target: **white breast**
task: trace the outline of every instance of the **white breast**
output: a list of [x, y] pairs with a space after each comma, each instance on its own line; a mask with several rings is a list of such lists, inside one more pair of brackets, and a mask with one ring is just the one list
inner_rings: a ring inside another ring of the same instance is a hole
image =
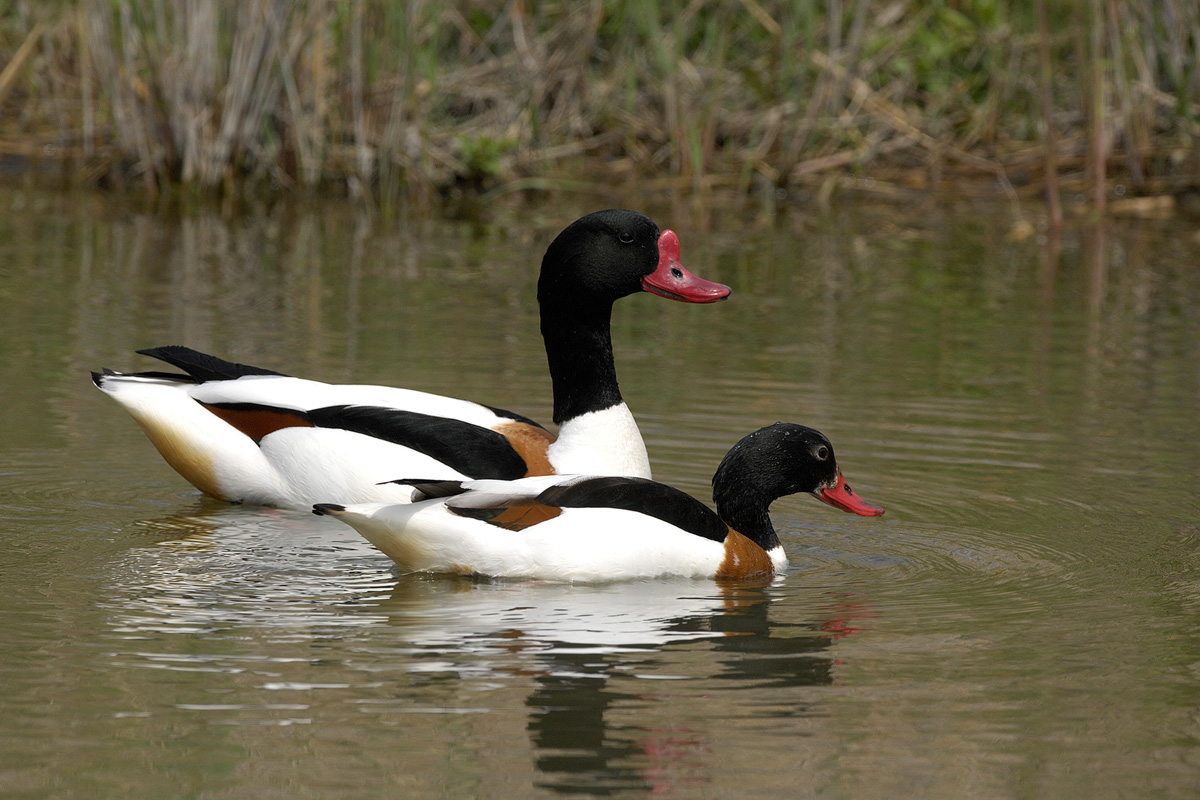
[[549, 447], [548, 457], [557, 474], [588, 474], [629, 476], [651, 478], [651, 469], [646, 449], [636, 421], [624, 402], [603, 410], [588, 413], [563, 422], [557, 440]]

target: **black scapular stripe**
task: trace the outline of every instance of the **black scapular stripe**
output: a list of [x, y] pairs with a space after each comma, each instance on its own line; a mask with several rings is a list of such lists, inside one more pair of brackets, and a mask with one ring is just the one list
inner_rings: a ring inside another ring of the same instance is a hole
[[564, 485], [551, 486], [536, 498], [539, 502], [564, 508], [604, 507], [629, 510], [649, 515], [699, 536], [719, 542], [724, 541], [728, 533], [728, 527], [715, 512], [683, 491], [659, 482], [641, 478], [607, 476], [590, 478]]
[[[179, 345], [169, 345], [160, 347], [141, 349], [137, 353], [161, 360], [185, 372], [199, 383], [218, 380], [230, 380], [249, 375], [269, 375], [284, 376], [284, 374], [268, 369], [232, 362]], [[155, 374], [146, 372], [147, 377]]]
[[303, 414], [314, 426], [342, 429], [367, 435], [404, 446], [425, 454], [471, 478], [512, 480], [524, 476], [528, 468], [523, 458], [516, 452], [503, 434], [470, 423], [448, 418], [380, 407], [341, 405], [311, 410]]

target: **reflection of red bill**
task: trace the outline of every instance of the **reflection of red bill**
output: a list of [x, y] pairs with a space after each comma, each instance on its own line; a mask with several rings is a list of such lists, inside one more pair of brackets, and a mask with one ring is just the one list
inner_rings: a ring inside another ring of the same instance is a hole
[[846, 484], [839, 469], [836, 486], [829, 488], [821, 488], [812, 493], [820, 500], [848, 512], [864, 516], [879, 516], [884, 514], [884, 509], [863, 500], [852, 491], [850, 486]]
[[680, 262], [680, 246], [678, 236], [672, 231], [668, 230], [661, 233], [658, 240], [659, 261], [655, 270], [642, 278], [642, 286], [647, 291], [666, 298], [686, 302], [706, 304], [724, 300], [731, 292], [730, 287], [703, 279], [688, 271]]

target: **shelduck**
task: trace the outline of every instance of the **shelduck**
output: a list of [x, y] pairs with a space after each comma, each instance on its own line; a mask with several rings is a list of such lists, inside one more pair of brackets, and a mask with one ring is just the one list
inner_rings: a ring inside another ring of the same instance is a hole
[[351, 526], [404, 569], [507, 578], [594, 582], [669, 576], [731, 578], [778, 574], [788, 563], [770, 519], [769, 506], [776, 498], [804, 491], [841, 510], [865, 516], [881, 516], [884, 510], [861, 499], [845, 482], [828, 439], [817, 430], [782, 421], [746, 436], [726, 454], [712, 480], [716, 513], [681, 490], [648, 479], [614, 476], [543, 476], [510, 481], [487, 480], [414, 483], [418, 495], [412, 504], [315, 504], [313, 513], [331, 516]]
[[616, 378], [610, 332], [612, 303], [641, 290], [682, 302], [711, 303], [728, 297], [729, 287], [693, 276], [680, 262], [678, 237], [638, 212], [611, 210], [588, 214], [567, 227], [554, 239], [543, 258], [538, 286], [541, 326], [552, 380], [557, 437], [523, 415], [472, 402], [386, 386], [332, 385], [228, 361], [177, 345], [137, 351], [170, 364], [184, 372], [92, 373], [94, 384], [129, 411], [170, 466], [205, 494], [226, 501], [308, 509], [317, 501], [352, 503], [411, 501], [413, 488], [387, 482], [401, 474], [437, 480], [511, 479], [562, 472], [650, 477], [649, 461], [637, 424], [623, 400]]

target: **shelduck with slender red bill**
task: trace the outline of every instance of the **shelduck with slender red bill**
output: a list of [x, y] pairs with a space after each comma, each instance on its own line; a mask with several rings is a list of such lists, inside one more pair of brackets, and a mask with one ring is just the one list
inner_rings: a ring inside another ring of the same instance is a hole
[[462, 574], [506, 578], [592, 582], [661, 577], [741, 578], [779, 573], [788, 563], [770, 518], [769, 505], [779, 497], [806, 491], [827, 504], [863, 516], [881, 516], [884, 510], [861, 499], [845, 482], [828, 439], [817, 430], [790, 423], [777, 423], [744, 437], [725, 456], [712, 479], [716, 513], [681, 490], [646, 479], [610, 476], [548, 476], [509, 481], [410, 482], [419, 494], [417, 502], [408, 504], [314, 505], [314, 514], [333, 516], [353, 527], [405, 570]]
[[397, 475], [419, 475], [432, 480], [512, 479], [560, 472], [650, 477], [649, 461], [637, 424], [622, 398], [616, 377], [610, 331], [612, 303], [642, 290], [682, 302], [711, 303], [728, 297], [729, 288], [691, 275], [679, 261], [679, 238], [636, 211], [610, 210], [587, 215], [568, 226], [552, 242], [543, 258], [538, 288], [541, 325], [553, 386], [557, 437], [525, 416], [482, 404], [393, 387], [327, 384], [225, 360], [178, 345], [139, 350], [184, 372], [93, 373], [93, 382], [132, 415], [170, 466], [204, 493], [225, 501], [305, 508], [320, 500], [350, 503], [410, 501], [413, 488], [388, 482]]

